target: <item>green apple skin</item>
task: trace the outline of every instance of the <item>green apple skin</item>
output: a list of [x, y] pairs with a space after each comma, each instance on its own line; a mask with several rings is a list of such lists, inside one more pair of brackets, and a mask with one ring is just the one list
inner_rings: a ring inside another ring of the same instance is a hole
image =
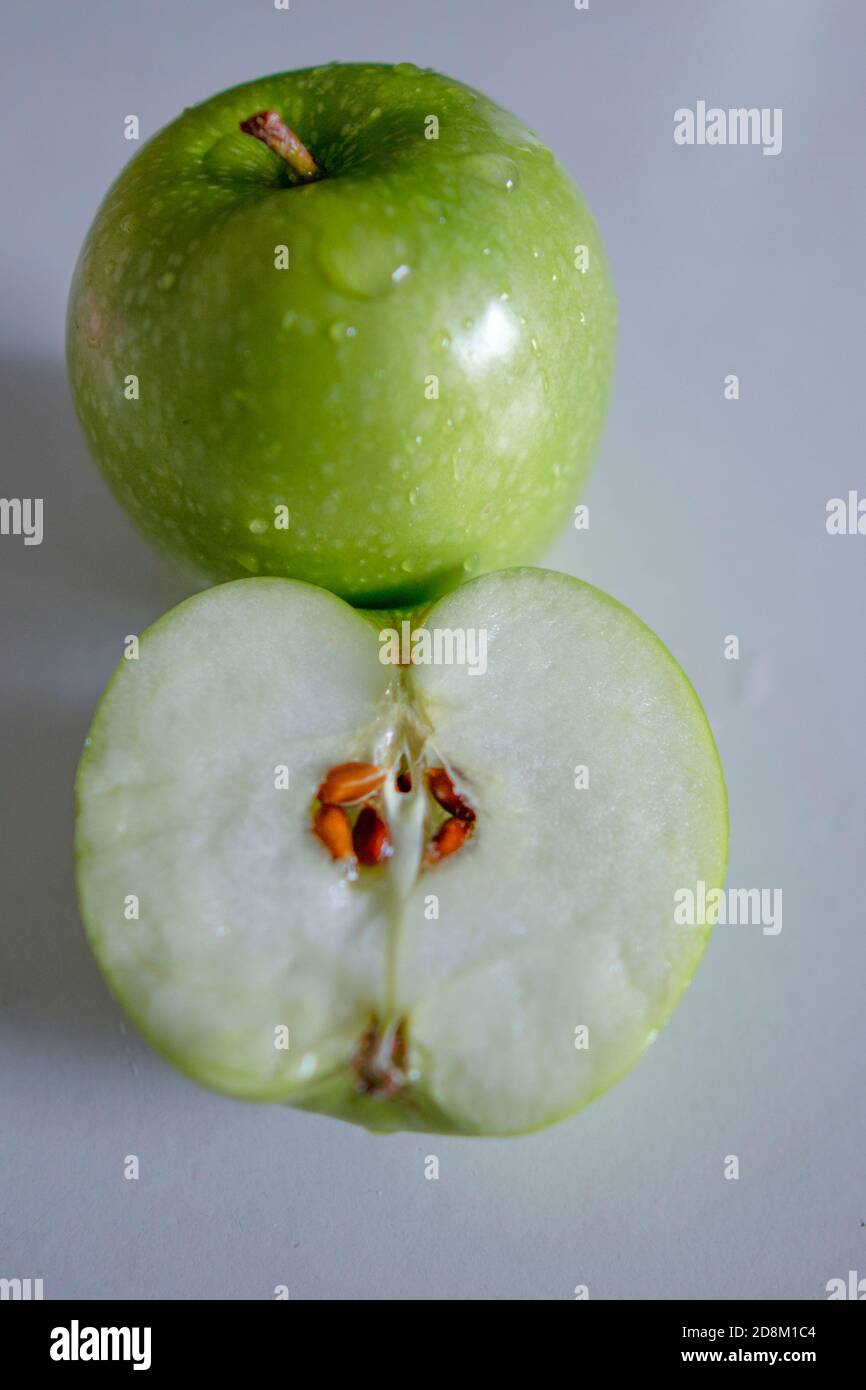
[[[117, 497], [151, 540], [215, 580], [268, 574], [304, 579], [365, 607], [428, 601], [475, 573], [534, 559], [549, 541], [580, 495], [601, 430], [613, 361], [616, 313], [607, 266], [592, 216], [568, 175], [545, 146], [512, 115], [468, 87], [416, 66], [334, 65], [262, 78], [190, 108], [148, 142], [111, 187], [86, 238], [73, 279], [68, 310], [68, 362], [76, 409], [91, 450]], [[322, 180], [297, 187], [280, 157], [238, 128], [242, 119], [272, 108], [294, 129], [326, 173]]]

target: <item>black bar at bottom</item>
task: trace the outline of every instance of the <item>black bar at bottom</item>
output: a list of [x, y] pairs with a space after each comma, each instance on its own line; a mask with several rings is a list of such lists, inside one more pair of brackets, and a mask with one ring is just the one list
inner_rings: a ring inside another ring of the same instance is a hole
[[[272, 1355], [277, 1364], [287, 1355], [286, 1337], [300, 1337], [309, 1329], [309, 1312], [299, 1313], [297, 1300], [265, 1302], [137, 1302], [3, 1301], [0, 1312], [4, 1357], [26, 1373], [32, 1370], [68, 1375], [75, 1370], [92, 1375], [101, 1368], [141, 1375], [189, 1370], [226, 1374], [243, 1371]], [[594, 1365], [600, 1358], [607, 1369], [649, 1368], [663, 1370], [676, 1366], [729, 1365], [806, 1365], [825, 1372], [859, 1364], [864, 1328], [860, 1313], [830, 1301], [801, 1302], [597, 1301], [574, 1302], [562, 1327], [579, 1336], [580, 1363]], [[363, 1346], [375, 1332], [368, 1327], [355, 1351], [362, 1364], [372, 1350]]]

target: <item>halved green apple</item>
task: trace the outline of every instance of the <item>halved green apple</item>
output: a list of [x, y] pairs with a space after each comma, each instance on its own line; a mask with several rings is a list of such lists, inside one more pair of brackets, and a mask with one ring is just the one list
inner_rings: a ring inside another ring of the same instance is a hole
[[410, 617], [412, 630], [448, 636], [438, 651], [460, 657], [459, 635], [485, 635], [486, 661], [429, 663], [389, 664], [380, 634], [393, 620], [354, 609], [324, 590], [285, 579], [245, 579], [195, 595], [144, 634], [137, 659], [123, 660], [99, 706], [79, 768], [76, 842], [82, 910], [91, 944], [116, 995], [151, 1043], [192, 1078], [231, 1095], [319, 1110], [372, 1128], [506, 1135], [541, 1127], [577, 1111], [629, 1069], [670, 1013], [702, 955], [711, 927], [675, 924], [675, 892], [700, 880], [719, 888], [726, 861], [727, 807], [722, 771], [707, 720], [689, 681], [658, 639], [627, 609], [592, 587], [561, 574], [523, 569], [483, 576]]

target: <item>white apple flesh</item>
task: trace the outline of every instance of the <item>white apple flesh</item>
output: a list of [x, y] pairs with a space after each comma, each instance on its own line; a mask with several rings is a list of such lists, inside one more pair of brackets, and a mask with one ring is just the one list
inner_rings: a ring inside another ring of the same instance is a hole
[[[487, 631], [487, 671], [473, 676], [468, 665], [383, 665], [375, 620], [314, 586], [281, 579], [243, 579], [190, 598], [143, 635], [138, 660], [123, 660], [100, 705], [79, 767], [76, 843], [82, 911], [90, 940], [110, 984], [144, 1034], [171, 1061], [202, 1083], [235, 1096], [322, 1111], [369, 1127], [503, 1135], [535, 1129], [573, 1113], [613, 1083], [637, 1059], [674, 1007], [706, 945], [711, 927], [675, 924], [675, 893], [681, 888], [722, 885], [726, 856], [728, 806], [718, 757], [700, 701], [666, 648], [627, 609], [581, 581], [539, 570], [513, 570], [473, 580], [413, 619], [428, 630]], [[376, 800], [392, 850], [377, 868], [333, 859], [312, 829], [317, 789], [328, 771], [355, 759], [387, 770]], [[424, 772], [444, 767], [476, 815], [459, 851], [432, 864], [426, 851], [445, 814], [428, 793]], [[398, 790], [400, 768], [410, 770], [411, 790]]]

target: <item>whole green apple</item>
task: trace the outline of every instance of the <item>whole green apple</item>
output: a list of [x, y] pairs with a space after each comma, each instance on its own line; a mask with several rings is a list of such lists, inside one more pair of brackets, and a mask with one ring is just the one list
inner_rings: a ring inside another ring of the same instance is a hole
[[591, 215], [562, 166], [517, 119], [476, 91], [413, 65], [324, 66], [246, 83], [186, 111], [147, 144], [109, 190], [86, 239], [72, 283], [68, 322], [68, 358], [76, 408], [91, 449], [117, 496], [151, 539], [216, 579], [270, 574], [305, 579], [367, 606], [417, 603], [452, 587], [470, 574], [534, 558], [560, 525], [581, 490], [601, 428], [613, 359], [615, 308], [606, 263]]

